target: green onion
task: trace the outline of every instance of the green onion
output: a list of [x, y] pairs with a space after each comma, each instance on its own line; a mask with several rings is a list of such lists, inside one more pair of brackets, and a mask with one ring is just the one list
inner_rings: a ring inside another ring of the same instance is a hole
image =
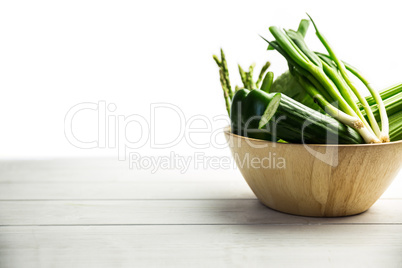
[[[275, 38], [281, 48], [294, 62], [295, 68], [297, 64], [301, 69], [306, 71], [312, 75], [326, 90], [330, 94], [332, 98], [338, 101], [340, 106], [342, 110], [346, 110], [348, 114], [353, 116], [354, 112], [343, 98], [339, 92], [335, 85], [325, 74], [322, 68], [320, 68], [312, 63], [309, 59], [297, 46], [289, 37], [276, 26], [269, 27], [269, 29], [272, 34]], [[313, 84], [315, 83], [311, 81]]]
[[369, 129], [370, 127], [355, 101], [353, 99], [351, 90], [349, 86], [341, 76], [336, 67], [336, 66], [325, 60], [322, 60], [322, 64], [325, 72], [340, 90], [340, 91], [342, 95], [358, 116], [361, 120], [363, 123], [365, 127]]
[[372, 128], [374, 132], [380, 140], [385, 142], [389, 140], [388, 134], [389, 130], [388, 124], [388, 120], [382, 100], [377, 91], [373, 89], [364, 77], [355, 69], [350, 71], [363, 82], [374, 98], [376, 102], [380, 108], [382, 126], [382, 131], [380, 131], [378, 124], [371, 110], [369, 105], [366, 100], [361, 93], [354, 85], [350, 79], [346, 71], [346, 68], [343, 62], [337, 57], [326, 38], [323, 36], [310, 16], [308, 15], [310, 18], [316, 31], [317, 36], [326, 49], [328, 53], [331, 58], [335, 63], [341, 75], [355, 95], [362, 104], [366, 113]]
[[[398, 84], [392, 86], [385, 89], [379, 91], [380, 96], [382, 100], [384, 100], [397, 94], [401, 92], [402, 92], [402, 83], [398, 83]], [[331, 62], [333, 60], [327, 55], [319, 52], [315, 52], [315, 54], [321, 58], [323, 60], [327, 62]], [[357, 73], [358, 72], [356, 68], [355, 68], [349, 64], [343, 61], [342, 61], [348, 71]], [[370, 106], [376, 104], [376, 102], [373, 96], [367, 96], [365, 98], [367, 102]], [[363, 105], [359, 102], [358, 101], [359, 108], [362, 109]]]
[[[380, 135], [378, 126], [373, 115], [370, 121], [371, 127], [366, 121], [352, 97], [352, 91], [359, 99], [363, 98], [359, 92], [353, 86], [344, 75], [340, 72], [338, 64], [334, 63], [335, 69], [321, 60], [312, 52], [308, 48], [303, 39], [305, 33], [307, 29], [306, 22], [302, 21], [299, 27], [304, 31], [300, 33], [291, 30], [287, 31], [282, 31], [277, 27], [273, 26], [268, 28], [275, 38], [275, 42], [269, 42], [269, 48], [274, 48], [287, 59], [291, 73], [301, 76], [301, 82], [306, 90], [317, 102], [321, 107], [344, 124], [351, 126], [357, 130], [367, 143], [376, 143], [381, 142], [374, 133], [373, 128]], [[329, 51], [330, 55], [336, 57], [326, 41], [321, 34], [317, 31], [320, 39]], [[339, 109], [330, 103], [334, 100], [339, 105]], [[372, 112], [368, 104], [366, 104], [368, 113]]]
[[299, 75], [298, 80], [300, 84], [308, 93], [314, 100], [321, 107], [331, 116], [338, 120], [338, 121], [343, 122], [353, 128], [356, 128], [356, 125], [359, 124], [359, 119], [355, 117], [353, 117], [341, 111], [332, 105], [317, 91], [315, 87], [304, 78], [300, 76]]

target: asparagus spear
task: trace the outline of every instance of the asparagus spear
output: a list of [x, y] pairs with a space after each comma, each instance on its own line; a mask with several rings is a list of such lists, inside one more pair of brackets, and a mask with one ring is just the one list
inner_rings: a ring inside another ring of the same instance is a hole
[[226, 59], [222, 48], [221, 51], [221, 60], [215, 55], [213, 55], [213, 58], [217, 64], [220, 69], [219, 70], [220, 80], [223, 91], [226, 107], [228, 114], [230, 117], [231, 100], [233, 97], [233, 92], [231, 88], [229, 77], [229, 73], [228, 71]]

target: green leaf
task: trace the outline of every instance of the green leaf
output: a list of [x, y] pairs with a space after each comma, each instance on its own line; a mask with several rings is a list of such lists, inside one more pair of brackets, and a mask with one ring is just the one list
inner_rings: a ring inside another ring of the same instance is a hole
[[310, 21], [305, 19], [302, 19], [299, 25], [297, 32], [301, 34], [303, 37], [304, 38], [309, 27], [310, 23]]

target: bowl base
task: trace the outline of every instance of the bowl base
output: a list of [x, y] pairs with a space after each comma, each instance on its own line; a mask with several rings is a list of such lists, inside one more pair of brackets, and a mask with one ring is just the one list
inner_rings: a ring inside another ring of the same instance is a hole
[[337, 218], [355, 216], [361, 214], [362, 214], [368, 211], [368, 209], [361, 212], [354, 213], [342, 215], [309, 215], [301, 213], [297, 213], [293, 212], [285, 211], [277, 209], [274, 208], [266, 204], [262, 201], [258, 199], [261, 204], [270, 209], [274, 211], [289, 215], [296, 216], [304, 217], [319, 218]]

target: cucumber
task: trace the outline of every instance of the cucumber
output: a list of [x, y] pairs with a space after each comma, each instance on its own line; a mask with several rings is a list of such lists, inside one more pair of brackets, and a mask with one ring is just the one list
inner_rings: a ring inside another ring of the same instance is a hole
[[259, 122], [259, 129], [266, 129], [271, 135], [292, 143], [323, 144], [360, 144], [364, 142], [362, 138], [358, 132], [333, 118], [316, 111], [304, 105], [281, 93], [271, 93], [275, 94], [271, 99], [262, 116]]

